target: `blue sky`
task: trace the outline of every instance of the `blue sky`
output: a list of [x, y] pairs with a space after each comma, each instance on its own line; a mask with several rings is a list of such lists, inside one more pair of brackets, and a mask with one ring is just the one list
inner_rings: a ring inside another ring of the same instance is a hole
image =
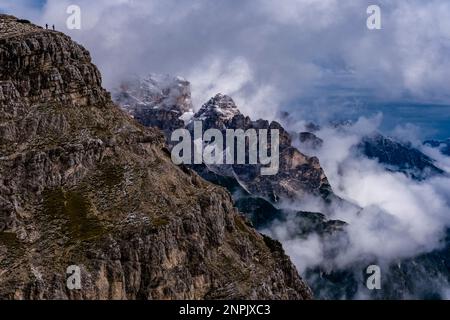
[[[77, 0], [0, 0], [0, 8], [12, 14], [30, 19], [39, 24], [53, 24], [87, 47], [101, 70], [107, 87], [112, 88], [130, 73], [166, 73], [185, 77], [192, 82], [194, 101], [198, 106], [217, 92], [229, 93], [247, 114], [270, 117], [281, 109], [289, 109], [300, 115], [327, 114], [341, 113], [343, 106], [350, 113], [361, 108], [376, 111], [376, 105], [389, 103], [390, 108], [382, 107], [390, 123], [396, 123], [391, 119], [410, 120], [430, 117], [431, 128], [436, 110], [426, 106], [450, 104], [450, 92], [448, 82], [450, 70], [450, 2], [445, 0], [422, 1], [418, 0], [375, 1], [382, 9], [382, 30], [369, 31], [366, 26], [367, 6], [375, 2], [367, 0], [324, 0], [320, 1], [300, 0], [234, 0], [222, 1], [200, 0]], [[82, 11], [82, 30], [67, 30], [65, 26], [67, 5], [77, 3]], [[404, 112], [396, 112], [396, 106], [409, 102], [416, 106], [411, 111], [420, 115], [407, 117]], [[440, 135], [450, 135], [450, 126], [439, 125]], [[448, 109], [442, 108], [442, 118], [446, 120]]]
[[27, 8], [34, 9], [38, 8], [41, 9], [45, 6], [46, 0], [1, 0], [0, 3], [0, 9], [3, 11], [8, 11], [8, 13], [13, 13], [14, 9], [19, 8]]
[[31, 6], [39, 7], [43, 7], [46, 1], [47, 0], [29, 0], [28, 3], [29, 1]]

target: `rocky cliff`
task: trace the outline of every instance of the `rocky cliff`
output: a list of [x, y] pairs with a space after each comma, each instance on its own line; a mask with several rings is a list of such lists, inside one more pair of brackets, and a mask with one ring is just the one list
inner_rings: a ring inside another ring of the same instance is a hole
[[[258, 234], [233, 207], [230, 194], [220, 187], [206, 182], [189, 169], [173, 166], [162, 135], [158, 130], [141, 126], [112, 103], [109, 95], [101, 86], [101, 76], [86, 50], [61, 33], [45, 30], [10, 16], [0, 14], [0, 298], [7, 299], [239, 299], [311, 299], [311, 292], [277, 242]], [[66, 267], [76, 265], [81, 268], [82, 290], [69, 290], [66, 286]]]

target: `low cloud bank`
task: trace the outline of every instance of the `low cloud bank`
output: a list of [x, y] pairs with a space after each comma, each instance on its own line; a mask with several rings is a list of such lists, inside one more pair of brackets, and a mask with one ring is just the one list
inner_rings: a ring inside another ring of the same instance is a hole
[[[382, 120], [382, 114], [370, 118], [361, 118], [352, 125], [340, 126], [327, 126], [315, 134], [324, 141], [322, 148], [315, 150], [308, 150], [303, 146], [298, 147], [306, 153], [318, 156], [336, 195], [356, 206], [343, 205], [337, 202], [328, 207], [321, 201], [313, 198], [299, 203], [284, 204], [285, 208], [309, 211], [327, 212], [327, 219], [343, 220], [348, 223], [345, 234], [331, 239], [313, 234], [305, 238], [297, 237], [295, 229], [296, 224], [289, 220], [284, 223], [276, 222], [264, 232], [282, 241], [287, 251], [302, 273], [318, 267], [324, 270], [348, 270], [357, 266], [361, 268], [375, 262], [387, 269], [395, 263], [443, 248], [447, 230], [450, 226], [450, 178], [445, 175], [431, 177], [423, 181], [416, 181], [401, 173], [389, 171], [375, 160], [371, 160], [357, 152], [355, 147], [363, 137], [376, 131]], [[427, 154], [437, 160], [437, 165], [449, 173], [450, 158], [443, 155], [436, 149], [420, 147]], [[436, 280], [437, 275], [427, 275], [431, 282], [442, 283], [442, 297], [449, 296], [446, 280]], [[301, 130], [304, 123], [299, 122], [294, 126], [294, 130]], [[362, 291], [355, 296], [364, 297]], [[354, 273], [359, 277], [363, 270]]]

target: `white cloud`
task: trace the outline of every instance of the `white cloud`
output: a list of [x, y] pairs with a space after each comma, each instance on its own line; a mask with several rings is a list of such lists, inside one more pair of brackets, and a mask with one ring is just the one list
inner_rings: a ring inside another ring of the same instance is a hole
[[[316, 151], [306, 150], [311, 154], [318, 156], [335, 193], [342, 198], [356, 205], [361, 209], [334, 204], [328, 218], [342, 220], [350, 223], [347, 229], [350, 245], [334, 261], [338, 267], [344, 267], [361, 259], [375, 257], [385, 262], [391, 262], [399, 259], [412, 257], [439, 248], [445, 233], [446, 228], [450, 227], [450, 177], [443, 175], [430, 178], [424, 181], [415, 181], [400, 173], [389, 172], [375, 160], [371, 160], [358, 154], [354, 148], [364, 136], [375, 132], [383, 117], [379, 115], [373, 118], [360, 118], [353, 126], [337, 129], [330, 127], [323, 128], [316, 134], [325, 141], [323, 147]], [[303, 254], [295, 251], [304, 249], [300, 246], [293, 245], [292, 233], [287, 231], [293, 226], [289, 221], [286, 225], [275, 224], [273, 228], [265, 231], [287, 243], [287, 252], [294, 257]], [[292, 209], [324, 212], [324, 205], [315, 199], [306, 199], [300, 203], [282, 206]], [[444, 156], [434, 149], [423, 147], [428, 154], [436, 158], [440, 167], [449, 170], [450, 158]], [[323, 263], [323, 246], [312, 259], [311, 255], [298, 265], [304, 270], [310, 263]], [[314, 238], [304, 242], [306, 252], [310, 253], [310, 242], [314, 243]], [[284, 227], [287, 233], [281, 232]]]
[[[244, 60], [242, 72], [234, 71], [227, 75], [226, 81], [216, 80], [217, 86], [223, 82], [230, 87], [233, 74], [236, 78], [232, 88], [243, 101], [252, 101], [255, 94], [260, 96], [261, 107], [250, 108], [256, 115], [262, 110], [266, 99], [279, 106], [291, 101], [308, 97], [316, 98], [335, 94], [345, 88], [348, 95], [358, 89], [381, 99], [396, 99], [409, 98], [432, 101], [449, 101], [447, 82], [450, 59], [448, 52], [450, 44], [449, 26], [450, 16], [450, 3], [444, 0], [420, 1], [381, 1], [383, 30], [370, 32], [366, 27], [366, 9], [371, 1], [336, 1], [289, 0], [278, 2], [267, 0], [222, 2], [202, 0], [191, 1], [175, 0], [103, 0], [97, 1], [77, 0], [82, 10], [83, 28], [80, 32], [65, 30], [66, 8], [73, 1], [61, 0], [48, 0], [41, 14], [25, 0], [12, 2], [2, 1], [0, 6], [16, 14], [31, 17], [40, 23], [56, 24], [58, 29], [67, 32], [90, 49], [105, 78], [106, 85], [111, 88], [126, 74], [139, 72], [181, 75], [194, 82], [198, 78], [211, 79], [217, 76], [218, 68], [230, 69], [225, 65]], [[251, 80], [253, 91], [245, 88]], [[217, 87], [217, 92], [229, 89]], [[241, 79], [249, 74], [248, 82]], [[200, 94], [198, 100], [203, 99], [204, 94]], [[223, 66], [210, 67], [218, 63]], [[193, 73], [196, 79], [189, 79]]]

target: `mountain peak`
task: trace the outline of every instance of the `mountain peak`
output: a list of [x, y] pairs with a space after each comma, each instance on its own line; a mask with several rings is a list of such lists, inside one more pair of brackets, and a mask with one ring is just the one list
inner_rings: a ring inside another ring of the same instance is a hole
[[218, 93], [213, 97], [204, 105], [208, 108], [216, 108], [224, 110], [225, 109], [238, 109], [234, 101], [230, 96], [222, 94], [223, 93]]
[[43, 29], [25, 20], [21, 20], [8, 15], [0, 15], [0, 108], [8, 103], [8, 114], [12, 116], [25, 112], [24, 106], [28, 104], [37, 105], [52, 103], [63, 106], [82, 106], [93, 105], [106, 102], [110, 97], [101, 85], [101, 76], [97, 68], [92, 63], [89, 52], [62, 33]]
[[207, 102], [202, 107], [195, 115], [194, 118], [201, 120], [208, 119], [216, 121], [219, 120], [226, 122], [232, 120], [236, 116], [241, 114], [233, 99], [230, 96], [218, 93]]

